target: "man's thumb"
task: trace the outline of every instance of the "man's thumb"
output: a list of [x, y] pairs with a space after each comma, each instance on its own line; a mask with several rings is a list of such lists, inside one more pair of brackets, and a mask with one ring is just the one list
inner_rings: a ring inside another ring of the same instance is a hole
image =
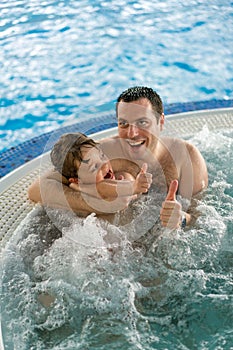
[[141, 168], [140, 173], [146, 173], [148, 168], [148, 164], [147, 163], [143, 163], [142, 167]]
[[172, 180], [174, 181], [171, 181], [169, 188], [169, 190], [166, 197], [166, 200], [172, 201], [176, 201], [176, 194], [178, 187], [178, 181], [176, 180]]

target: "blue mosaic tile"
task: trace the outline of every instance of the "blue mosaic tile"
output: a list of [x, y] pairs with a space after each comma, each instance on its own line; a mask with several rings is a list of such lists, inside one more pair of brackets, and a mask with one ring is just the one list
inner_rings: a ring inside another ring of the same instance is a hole
[[193, 102], [179, 103], [175, 103], [169, 104], [164, 106], [164, 110], [166, 115], [171, 114], [186, 112], [200, 110], [212, 109], [233, 107], [233, 99], [229, 99], [231, 100], [219, 100], [201, 101]]
[[[51, 149], [51, 148], [56, 141], [62, 134], [70, 132], [82, 132], [86, 134], [90, 134], [111, 128], [117, 126], [115, 112], [112, 112], [112, 114], [100, 116], [76, 123], [65, 127], [62, 127], [54, 131], [40, 135], [24, 142], [5, 151], [0, 154], [0, 178], [4, 176], [13, 170]], [[204, 101], [181, 103], [176, 103], [165, 105], [164, 108], [165, 114], [173, 114], [191, 111], [210, 109], [233, 107], [233, 100], [213, 100], [209, 101]]]
[[102, 116], [85, 121], [76, 123], [65, 127], [62, 127], [56, 130], [38, 136], [28, 140], [1, 153], [0, 154], [0, 178], [4, 176], [13, 170], [33, 159], [45, 152], [51, 149], [51, 148], [56, 141], [62, 134], [72, 132], [82, 132], [86, 134], [90, 134], [111, 128], [117, 126], [115, 114], [111, 114], [113, 115]]

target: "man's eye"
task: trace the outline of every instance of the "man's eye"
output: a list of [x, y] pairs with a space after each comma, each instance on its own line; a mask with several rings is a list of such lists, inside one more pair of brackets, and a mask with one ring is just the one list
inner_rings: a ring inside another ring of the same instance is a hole
[[139, 121], [137, 122], [137, 126], [141, 128], [146, 128], [148, 125], [149, 124], [148, 121], [144, 120]]
[[127, 128], [129, 125], [129, 123], [125, 121], [119, 121], [118, 126], [119, 124], [119, 127], [123, 128]]

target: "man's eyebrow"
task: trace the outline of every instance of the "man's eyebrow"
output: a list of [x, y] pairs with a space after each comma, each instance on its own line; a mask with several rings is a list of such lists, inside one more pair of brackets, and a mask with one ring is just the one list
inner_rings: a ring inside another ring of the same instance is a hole
[[[147, 116], [138, 116], [140, 117], [136, 117], [134, 121], [136, 121], [148, 119]], [[131, 122], [127, 120], [127, 117], [123, 118], [125, 117], [120, 117], [119, 116], [118, 121], [125, 121], [129, 123]]]
[[89, 163], [90, 159], [86, 159], [88, 160], [83, 160], [80, 162], [87, 164]]

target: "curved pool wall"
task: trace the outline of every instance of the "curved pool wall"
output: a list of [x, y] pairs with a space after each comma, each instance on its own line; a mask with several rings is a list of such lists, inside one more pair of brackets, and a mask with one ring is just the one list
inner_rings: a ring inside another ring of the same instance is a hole
[[[31, 223], [32, 215], [38, 214], [37, 207], [28, 215], [29, 227], [22, 219], [32, 207], [26, 199], [26, 190], [30, 181], [35, 178], [35, 163], [41, 168], [40, 158], [48, 158], [49, 151], [25, 164], [1, 179], [2, 185], [12, 177], [18, 182], [16, 189], [8, 184], [7, 190], [3, 194], [6, 198], [6, 207], [0, 208], [8, 217], [11, 210], [20, 225], [15, 232], [12, 219], [9, 220], [9, 229], [4, 240], [7, 244], [3, 250], [1, 267], [5, 274], [3, 280], [2, 311], [1, 315], [2, 339], [0, 337], [0, 349], [14, 349], [14, 341], [17, 349], [53, 349], [58, 347], [64, 349], [76, 349], [77, 344], [85, 342], [86, 348], [96, 348], [97, 342], [105, 345], [100, 348], [107, 349], [117, 342], [116, 334], [120, 335], [118, 348], [127, 349], [141, 348], [146, 349], [221, 349], [228, 350], [232, 349], [232, 298], [231, 289], [232, 251], [230, 242], [232, 234], [232, 192], [230, 188], [232, 181], [231, 159], [232, 141], [233, 108], [221, 108], [198, 110], [167, 115], [165, 134], [189, 139], [189, 135], [195, 135], [191, 140], [200, 148], [209, 164], [211, 184], [202, 204], [203, 214], [199, 223], [192, 231], [174, 233], [170, 238], [164, 231], [159, 241], [153, 230], [153, 242], [147, 236], [146, 243], [152, 250], [135, 250], [135, 255], [124, 246], [123, 253], [113, 263], [104, 257], [96, 260], [91, 265], [88, 252], [88, 273], [79, 274], [81, 264], [76, 265], [69, 278], [66, 268], [70, 271], [71, 261], [61, 259], [63, 248], [69, 248], [63, 252], [77, 260], [77, 249], [76, 240], [70, 245], [70, 239], [59, 242], [62, 248], [56, 256], [56, 244], [52, 245], [53, 274], [54, 281], [43, 279], [47, 286], [58, 289], [57, 305], [51, 308], [45, 319], [40, 319], [44, 314], [43, 308], [39, 314], [39, 318], [35, 317], [38, 304], [33, 302], [36, 293], [41, 290], [42, 285], [31, 278], [26, 260], [25, 269], [21, 270], [22, 256], [34, 257], [33, 251], [38, 252], [38, 240], [32, 241], [34, 227]], [[98, 139], [115, 134], [118, 130], [115, 127], [95, 133]], [[85, 334], [79, 331], [82, 321], [78, 315], [84, 315], [84, 321], [90, 316], [94, 318], [89, 325], [85, 322]], [[31, 238], [18, 247], [18, 234], [22, 237], [22, 227]], [[87, 221], [86, 229], [98, 227], [97, 222]], [[67, 332], [73, 324], [72, 320], [76, 321], [74, 331], [69, 339]], [[46, 148], [58, 134], [55, 132], [45, 144]], [[62, 261], [62, 287], [59, 283], [61, 277], [59, 266]], [[96, 122], [103, 123], [105, 116], [96, 118]], [[50, 258], [46, 263], [49, 273], [51, 262]], [[0, 231], [5, 217], [0, 213], [1, 220]], [[38, 229], [44, 231], [43, 224], [39, 223]], [[79, 226], [74, 226], [75, 235]], [[113, 301], [104, 304], [105, 299]], [[163, 277], [158, 283], [158, 276]], [[42, 333], [37, 333], [38, 326]], [[132, 339], [137, 346], [132, 346]], [[67, 321], [66, 314], [71, 316]], [[105, 328], [109, 323], [111, 328]], [[22, 210], [25, 214], [20, 217]], [[90, 127], [94, 129], [94, 122]], [[65, 292], [66, 298], [62, 299]]]
[[[55, 132], [53, 131], [38, 136], [28, 140], [16, 146], [10, 148], [0, 154], [0, 179], [15, 169], [40, 155], [45, 152], [45, 148], [48, 141], [53, 141], [51, 136]], [[114, 110], [108, 113], [100, 114], [95, 117], [56, 129], [56, 138], [58, 138], [61, 134], [69, 132], [82, 132], [88, 134], [96, 133], [117, 126], [116, 118]], [[165, 115], [202, 110], [233, 107], [233, 98], [228, 100], [216, 100], [169, 104], [164, 106]]]
[[[18, 192], [22, 191], [22, 187], [26, 188], [29, 182], [34, 179], [34, 174], [32, 177], [32, 169], [34, 173], [35, 164], [43, 155], [37, 158], [37, 156], [47, 151], [54, 140], [62, 133], [76, 130], [86, 132], [90, 134], [96, 133], [102, 137], [106, 137], [110, 134], [116, 131], [116, 121], [114, 113], [98, 116], [94, 120], [90, 120], [83, 122], [74, 124], [54, 131], [54, 133], [48, 133], [38, 136], [2, 153], [6, 155], [6, 162], [5, 173], [10, 173], [0, 180], [0, 187], [4, 184], [4, 180], [8, 182], [8, 178], [13, 176], [15, 181], [19, 182], [18, 186], [20, 190], [12, 191], [16, 194], [15, 205], [12, 205], [10, 201], [7, 201], [7, 205], [17, 218], [17, 222], [21, 222], [23, 218], [32, 208], [26, 200], [26, 195], [21, 196], [21, 203], [17, 196]], [[167, 126], [165, 130], [168, 129], [168, 134], [171, 130], [173, 136], [177, 134], [181, 137], [191, 131], [193, 135], [196, 131], [196, 123], [198, 126], [198, 130], [201, 130], [205, 124], [205, 120], [208, 127], [212, 125], [206, 122], [209, 120], [214, 122], [213, 128], [217, 130], [223, 127], [227, 130], [232, 128], [233, 108], [233, 100], [223, 101], [218, 101], [214, 101], [200, 102], [196, 102], [192, 104], [180, 104], [165, 106], [165, 111], [167, 115]], [[30, 167], [31, 172], [25, 179], [24, 186], [22, 181], [23, 172]], [[3, 343], [4, 335], [4, 327], [3, 330], [3, 340], [1, 333], [1, 326], [0, 328], [0, 350], [4, 349]], [[10, 232], [14, 227], [10, 218], [9, 225], [10, 229], [7, 233], [5, 243], [10, 236]], [[18, 162], [12, 163], [13, 155]], [[2, 208], [9, 217], [9, 211]], [[26, 212], [20, 217], [22, 211]], [[47, 158], [48, 151], [44, 154]], [[19, 211], [17, 206], [21, 206]], [[16, 167], [20, 168], [13, 171]], [[33, 151], [30, 150], [33, 145]], [[29, 153], [30, 159], [27, 158]], [[224, 341], [227, 341], [227, 337]], [[104, 132], [99, 132], [101, 130]]]

